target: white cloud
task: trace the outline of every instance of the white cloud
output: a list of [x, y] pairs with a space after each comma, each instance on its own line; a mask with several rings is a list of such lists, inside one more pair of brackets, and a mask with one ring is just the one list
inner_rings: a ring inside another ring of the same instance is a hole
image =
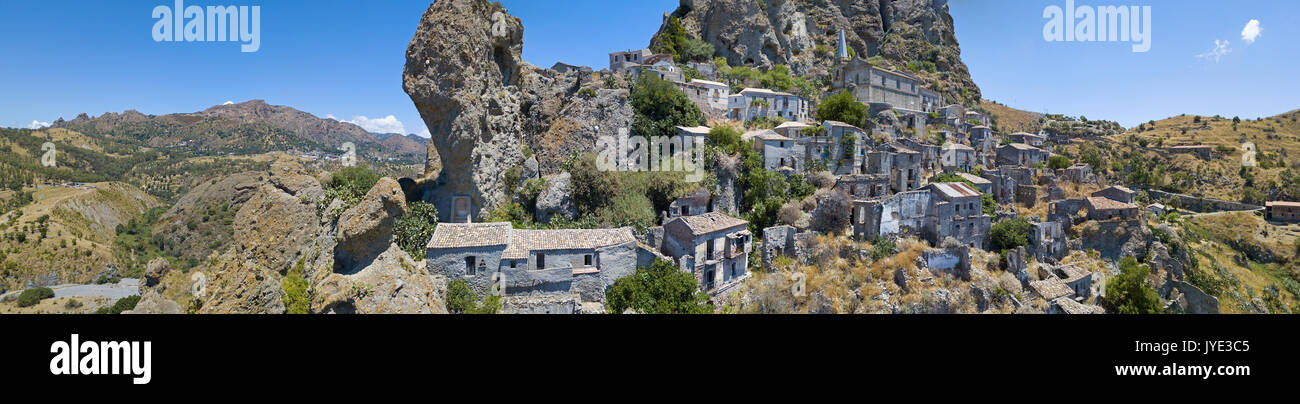
[[230, 105], [234, 104], [233, 101], [229, 101], [229, 100], [222, 104], [223, 105]]
[[328, 119], [334, 120], [338, 121], [338, 120], [335, 116], [331, 114], [327, 114], [326, 117]]
[[1226, 40], [1215, 40], [1215, 46], [1208, 52], [1196, 56], [1199, 58], [1207, 60], [1212, 60], [1217, 64], [1223, 56], [1231, 52], [1230, 43]]
[[402, 122], [401, 122], [393, 115], [385, 116], [387, 117], [371, 119], [365, 116], [356, 116], [350, 121], [341, 121], [355, 124], [372, 133], [392, 133], [405, 134], [407, 133]]
[[28, 129], [33, 129], [31, 130], [40, 129], [46, 127], [48, 127], [52, 124], [48, 122], [42, 122], [35, 120], [34, 119], [28, 127]]
[[1258, 20], [1252, 19], [1246, 25], [1242, 32], [1242, 38], [1248, 45], [1254, 43], [1256, 39], [1260, 36], [1262, 29]]
[[417, 134], [419, 136], [427, 139], [431, 138], [431, 134], [429, 130], [426, 128], [422, 128], [421, 132]]

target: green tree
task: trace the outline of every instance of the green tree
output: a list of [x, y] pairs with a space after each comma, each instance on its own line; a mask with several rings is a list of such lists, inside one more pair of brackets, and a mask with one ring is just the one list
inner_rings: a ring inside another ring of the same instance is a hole
[[869, 113], [867, 106], [857, 101], [855, 97], [849, 92], [845, 91], [827, 98], [820, 103], [816, 109], [817, 118], [821, 120], [831, 120], [838, 121], [860, 126], [866, 121]]
[[712, 307], [707, 302], [708, 296], [699, 291], [694, 277], [689, 273], [682, 271], [669, 261], [658, 260], [648, 268], [638, 268], [635, 273], [620, 279], [612, 285], [606, 295], [607, 312], [617, 314], [622, 313], [629, 308], [643, 314], [706, 314], [712, 312]]
[[1109, 312], [1122, 314], [1158, 314], [1163, 312], [1157, 293], [1149, 286], [1146, 277], [1151, 272], [1148, 266], [1139, 264], [1135, 258], [1130, 256], [1122, 259], [1120, 263], [1121, 274], [1107, 281], [1106, 286], [1106, 294], [1103, 303]]
[[733, 127], [724, 125], [711, 128], [708, 135], [708, 141], [715, 147], [721, 150], [728, 155], [735, 154], [743, 144], [741, 140], [741, 133]]
[[999, 221], [991, 227], [989, 235], [993, 249], [997, 251], [1003, 251], [1028, 245], [1031, 228], [1031, 224], [1024, 218], [1016, 218]]
[[676, 126], [692, 127], [701, 125], [704, 121], [703, 116], [698, 107], [673, 84], [654, 75], [644, 74], [636, 83], [629, 95], [634, 112], [634, 116], [631, 129], [633, 134], [647, 137], [660, 136], [667, 137], [676, 136]]
[[102, 307], [96, 311], [96, 314], [120, 314], [126, 311], [133, 310], [136, 306], [141, 298], [138, 294], [133, 296], [130, 296], [119, 299], [111, 306]]
[[399, 247], [416, 259], [422, 259], [426, 253], [426, 246], [436, 229], [437, 223], [437, 211], [433, 204], [417, 200], [409, 205], [409, 212], [398, 220], [394, 228], [394, 235]]
[[1054, 155], [1049, 158], [1048, 163], [1048, 167], [1053, 170], [1060, 169], [1064, 169], [1070, 167], [1072, 163], [1069, 158], [1059, 155]]
[[16, 301], [17, 307], [29, 307], [34, 305], [45, 299], [53, 298], [55, 295], [51, 288], [45, 287], [39, 287], [37, 288], [27, 289], [20, 294]]
[[621, 190], [620, 178], [615, 172], [600, 171], [596, 165], [596, 158], [594, 154], [588, 153], [581, 155], [565, 164], [564, 170], [571, 174], [569, 189], [579, 215], [593, 214], [610, 205], [612, 201], [611, 195], [618, 195]]

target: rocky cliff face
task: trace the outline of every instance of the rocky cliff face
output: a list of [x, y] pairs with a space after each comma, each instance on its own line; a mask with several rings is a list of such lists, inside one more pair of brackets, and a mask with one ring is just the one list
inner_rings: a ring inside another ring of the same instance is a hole
[[[729, 64], [768, 67], [779, 64], [789, 65], [795, 73], [816, 77], [828, 77], [832, 74], [839, 31], [844, 29], [848, 44], [855, 55], [865, 58], [880, 56], [900, 70], [913, 61], [933, 61], [937, 72], [921, 72], [920, 76], [928, 82], [935, 81], [947, 100], [978, 103], [981, 96], [961, 58], [946, 0], [682, 0], [679, 9], [664, 16], [664, 25], [652, 41], [652, 48], [669, 24], [669, 19], [676, 16], [689, 36], [707, 41], [715, 46], [717, 55], [727, 58]], [[818, 53], [818, 45], [825, 47]]]
[[[431, 133], [424, 181], [425, 199], [435, 204], [444, 221], [452, 212], [451, 197], [470, 196], [473, 216], [482, 217], [505, 201], [505, 189], [517, 184], [504, 184], [504, 172], [525, 162], [524, 145], [535, 152], [542, 174], [554, 174], [573, 151], [589, 151], [595, 144], [596, 134], [614, 134], [619, 126], [626, 127], [632, 116], [625, 90], [599, 90], [590, 73], [573, 72], [561, 73], [522, 62], [523, 28], [521, 20], [508, 14], [501, 5], [483, 0], [439, 0], [428, 8], [407, 50], [403, 84]], [[581, 88], [591, 88], [596, 96], [577, 94]]]

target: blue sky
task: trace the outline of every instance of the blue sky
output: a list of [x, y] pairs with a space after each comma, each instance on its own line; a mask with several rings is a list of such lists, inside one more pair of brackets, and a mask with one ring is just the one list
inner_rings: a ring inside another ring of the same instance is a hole
[[[77, 1], [0, 1], [0, 55], [0, 126], [19, 127], [87, 113], [94, 115], [131, 109], [151, 114], [198, 111], [217, 104], [259, 99], [320, 115], [355, 121], [374, 131], [425, 132], [421, 119], [400, 86], [404, 52], [428, 0], [322, 1], [188, 1], [186, 5], [262, 5], [261, 50], [242, 54], [237, 43], [154, 43], [150, 33], [156, 20], [149, 15], [156, 5], [174, 5], [169, 0]], [[1268, 116], [1300, 107], [1300, 85], [1289, 73], [1298, 60], [1300, 3], [1285, 0], [1236, 2], [1229, 8], [1223, 2], [1177, 1], [1079, 1], [1079, 5], [1116, 4], [1153, 6], [1153, 43], [1149, 53], [1133, 53], [1127, 43], [1048, 43], [1042, 38], [1044, 6], [1066, 1], [1033, 1], [951, 0], [964, 59], [986, 97], [1022, 109], [1117, 120], [1128, 126], [1181, 113], [1251, 117]], [[645, 47], [665, 13], [677, 7], [677, 0], [502, 0], [511, 13], [523, 19], [525, 26], [524, 59], [546, 68], [557, 61], [603, 68], [609, 51]], [[1242, 40], [1242, 30], [1252, 18], [1258, 20], [1263, 30], [1251, 45]], [[1227, 41], [1230, 51], [1217, 59], [1197, 57], [1214, 49], [1216, 39]]]

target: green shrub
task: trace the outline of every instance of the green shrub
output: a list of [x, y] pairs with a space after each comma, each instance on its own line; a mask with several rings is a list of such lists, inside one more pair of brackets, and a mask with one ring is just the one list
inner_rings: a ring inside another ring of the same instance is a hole
[[341, 169], [333, 173], [326, 187], [326, 198], [321, 205], [328, 205], [334, 199], [339, 199], [343, 201], [343, 208], [335, 213], [339, 214], [356, 205], [364, 195], [372, 189], [381, 177], [367, 166], [359, 165]]
[[1003, 251], [1028, 245], [1030, 234], [1032, 228], [1030, 223], [1024, 218], [1015, 218], [1003, 220], [993, 225], [989, 234], [992, 247], [996, 251]]
[[455, 314], [464, 313], [468, 310], [473, 307], [476, 299], [475, 293], [470, 288], [468, 282], [463, 279], [456, 279], [448, 283], [445, 301], [446, 307], [449, 312]]
[[1059, 155], [1054, 155], [1049, 158], [1048, 163], [1048, 167], [1054, 170], [1058, 169], [1062, 169], [1070, 167], [1073, 163], [1067, 157]]
[[135, 308], [141, 298], [142, 297], [138, 295], [121, 298], [118, 300], [111, 306], [103, 307], [97, 310], [95, 314], [120, 314], [124, 312]]
[[878, 236], [873, 241], [873, 249], [870, 255], [873, 260], [879, 260], [893, 255], [896, 253], [897, 247], [894, 241]]
[[855, 97], [847, 90], [838, 94], [831, 96], [819, 103], [816, 109], [816, 115], [818, 119], [839, 121], [853, 125], [860, 126], [866, 121], [869, 114], [869, 110], [867, 106], [857, 101]]
[[580, 215], [591, 214], [598, 212], [612, 202], [611, 195], [618, 195], [621, 188], [619, 178], [614, 172], [600, 171], [596, 165], [595, 154], [586, 153], [567, 163], [563, 169], [571, 174], [570, 190], [572, 199], [577, 210]]
[[51, 288], [45, 287], [39, 287], [37, 288], [27, 289], [19, 295], [16, 302], [19, 307], [29, 307], [37, 304], [44, 299], [53, 298], [55, 295]]
[[630, 308], [642, 314], [706, 314], [712, 312], [712, 308], [707, 302], [708, 296], [699, 291], [693, 275], [678, 269], [672, 262], [658, 260], [648, 268], [638, 268], [634, 274], [620, 279], [613, 284], [606, 295], [607, 313], [620, 314]]
[[309, 310], [310, 297], [309, 296], [309, 286], [307, 282], [303, 277], [305, 259], [300, 259], [297, 263], [286, 275], [282, 280], [281, 284], [283, 295], [283, 299], [287, 314], [307, 314]]
[[627, 226], [634, 227], [639, 233], [653, 226], [656, 218], [655, 209], [649, 198], [642, 194], [625, 192], [614, 196], [609, 207], [605, 208], [600, 216], [609, 221], [615, 227], [622, 227]]
[[426, 253], [426, 246], [436, 229], [437, 221], [437, 212], [435, 206], [429, 203], [417, 200], [409, 205], [409, 212], [398, 220], [394, 228], [394, 236], [400, 248], [418, 260], [424, 257]]
[[1158, 314], [1162, 312], [1158, 295], [1148, 284], [1146, 278], [1151, 269], [1145, 265], [1139, 265], [1136, 259], [1132, 257], [1124, 257], [1121, 261], [1120, 266], [1121, 274], [1106, 281], [1106, 294], [1103, 303], [1111, 313], [1126, 314]]
[[740, 147], [743, 147], [743, 143], [741, 140], [741, 133], [733, 127], [729, 126], [717, 126], [710, 129], [708, 136], [708, 143], [721, 150], [728, 155], [732, 155], [736, 153]]

